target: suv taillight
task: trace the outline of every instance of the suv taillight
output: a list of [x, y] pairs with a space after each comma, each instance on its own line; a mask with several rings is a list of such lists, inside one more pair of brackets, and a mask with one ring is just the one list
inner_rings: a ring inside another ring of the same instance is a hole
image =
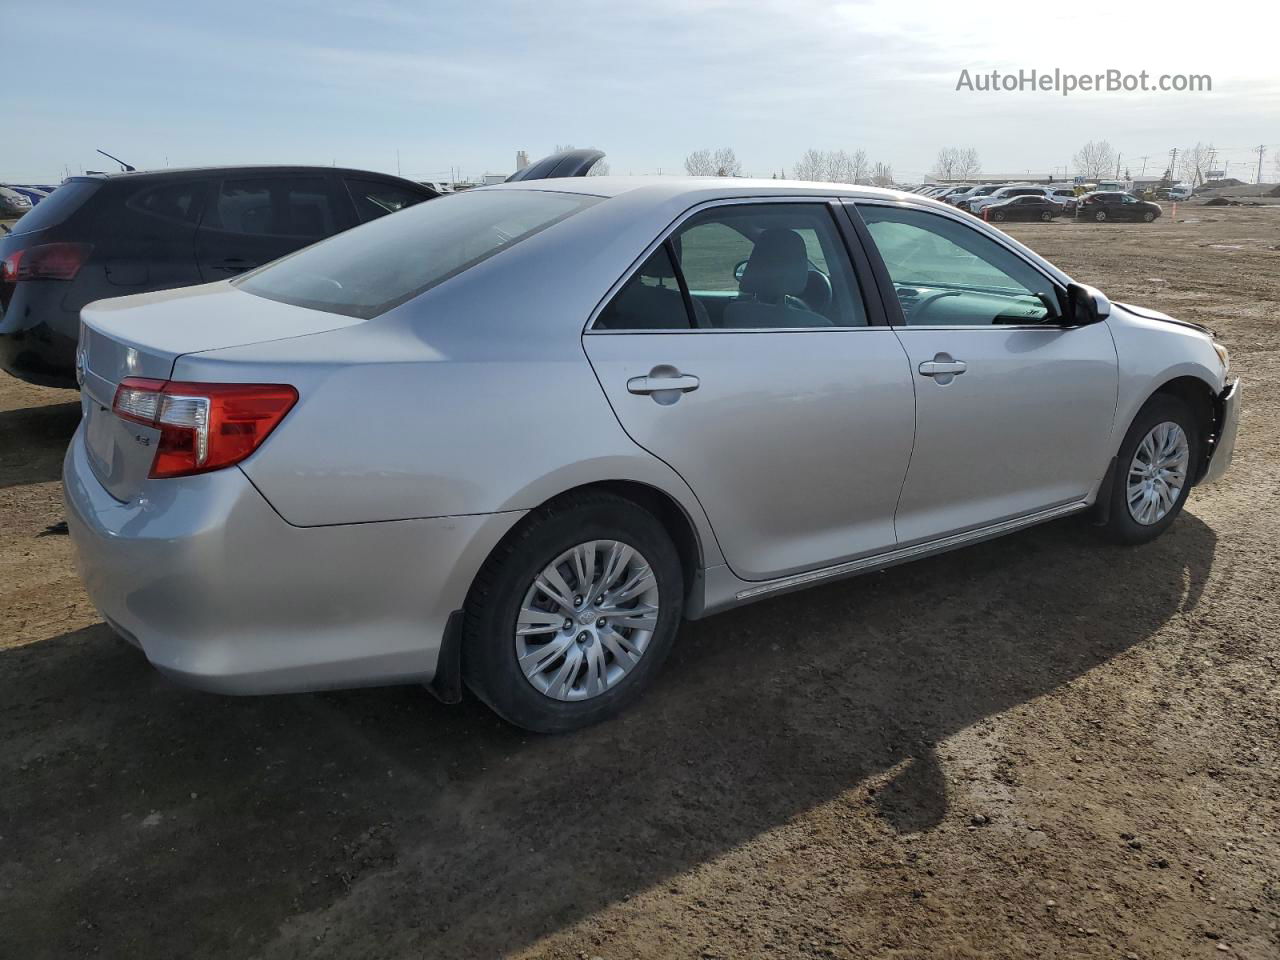
[[127, 378], [118, 385], [112, 411], [120, 417], [161, 431], [149, 476], [153, 478], [175, 477], [207, 472], [234, 465], [254, 452], [299, 399], [293, 386], [274, 384], [216, 384]]
[[18, 281], [44, 279], [53, 280], [73, 280], [93, 249], [92, 245], [84, 243], [49, 243], [18, 250], [0, 262], [0, 282], [14, 283]]

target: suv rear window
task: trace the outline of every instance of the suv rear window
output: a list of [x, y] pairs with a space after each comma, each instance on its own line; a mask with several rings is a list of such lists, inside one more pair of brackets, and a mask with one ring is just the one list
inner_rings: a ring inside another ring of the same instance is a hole
[[84, 202], [100, 188], [103, 182], [96, 180], [70, 180], [55, 189], [52, 193], [19, 219], [12, 229], [13, 234], [23, 234], [45, 229], [62, 223], [84, 204]]
[[362, 319], [370, 319], [601, 200], [596, 196], [538, 191], [502, 190], [456, 194], [415, 205], [394, 216], [380, 218], [309, 247], [243, 277], [235, 284], [249, 293], [290, 304]]

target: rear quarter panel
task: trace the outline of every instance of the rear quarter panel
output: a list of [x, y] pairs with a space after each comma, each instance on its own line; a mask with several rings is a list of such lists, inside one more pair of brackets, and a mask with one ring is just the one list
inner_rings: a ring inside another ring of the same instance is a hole
[[301, 399], [261, 449], [241, 465], [247, 475], [287, 522], [301, 526], [464, 515], [530, 509], [571, 488], [610, 479], [644, 483], [669, 494], [693, 521], [708, 565], [722, 562], [706, 517], [694, 494], [674, 470], [636, 445], [622, 430], [584, 353], [581, 327], [602, 295], [661, 228], [641, 229], [626, 243], [626, 229], [586, 234], [539, 250], [536, 236], [372, 321], [311, 336], [187, 355], [176, 361], [175, 378], [292, 383]]

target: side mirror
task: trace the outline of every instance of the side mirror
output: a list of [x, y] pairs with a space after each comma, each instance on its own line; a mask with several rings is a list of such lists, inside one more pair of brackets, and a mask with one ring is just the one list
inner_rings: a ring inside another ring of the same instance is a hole
[[1068, 311], [1064, 322], [1073, 326], [1082, 326], [1100, 322], [1109, 316], [1111, 311], [1111, 304], [1107, 297], [1094, 287], [1071, 282], [1067, 289]]
[[736, 280], [740, 282], [744, 274], [748, 261], [745, 259], [738, 262], [734, 268], [733, 274]]

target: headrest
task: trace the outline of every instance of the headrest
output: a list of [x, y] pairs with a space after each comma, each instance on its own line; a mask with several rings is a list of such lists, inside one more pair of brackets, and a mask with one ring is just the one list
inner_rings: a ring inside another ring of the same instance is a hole
[[808, 258], [804, 242], [798, 233], [789, 229], [775, 228], [765, 230], [758, 239], [747, 262], [740, 284], [741, 292], [767, 298], [778, 298], [802, 293], [808, 280]]

